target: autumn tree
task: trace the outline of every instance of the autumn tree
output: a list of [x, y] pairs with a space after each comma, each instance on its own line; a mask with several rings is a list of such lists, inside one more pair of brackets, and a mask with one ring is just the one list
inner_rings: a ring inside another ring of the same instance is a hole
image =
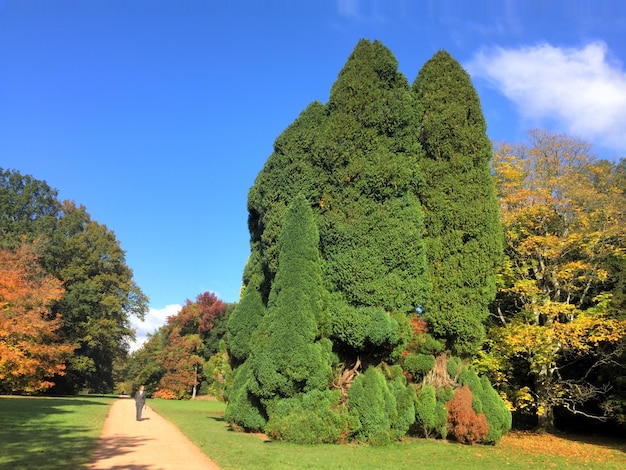
[[65, 361], [74, 349], [72, 345], [61, 340], [58, 333], [61, 323], [60, 314], [53, 314], [50, 309], [50, 304], [63, 296], [63, 288], [61, 282], [43, 271], [39, 265], [35, 248], [32, 244], [25, 242], [15, 250], [0, 249], [0, 391], [4, 393], [32, 393], [44, 391], [52, 386], [54, 377], [65, 374]]
[[62, 314], [58, 334], [66, 341], [76, 345], [76, 350], [68, 359], [66, 375], [55, 377], [55, 393], [73, 393], [85, 389], [98, 392], [111, 392], [113, 387], [113, 361], [127, 354], [129, 341], [135, 336], [130, 324], [130, 316], [142, 317], [147, 309], [147, 299], [133, 280], [132, 272], [126, 264], [124, 252], [112, 231], [91, 219], [85, 208], [68, 201], [58, 201], [56, 190], [49, 187], [45, 181], [40, 181], [15, 171], [1, 170], [0, 175], [0, 230], [2, 246], [14, 247], [24, 236], [28, 240], [39, 240], [41, 251], [39, 262], [45, 272], [62, 281], [65, 291], [62, 297], [51, 304], [52, 312]]
[[488, 308], [496, 293], [495, 269], [502, 255], [502, 234], [493, 178], [490, 172], [492, 150], [478, 96], [467, 73], [446, 51], [439, 51], [421, 69], [413, 85], [413, 90], [417, 100], [423, 108], [419, 140], [424, 150], [424, 156], [419, 163], [420, 176], [424, 182], [419, 195], [425, 214], [425, 239], [429, 273], [433, 288], [431, 296], [425, 306], [425, 316], [431, 334], [445, 341], [447, 349], [454, 354], [467, 356], [476, 352], [484, 337], [484, 324], [489, 314]]
[[177, 314], [167, 318], [166, 324], [161, 328], [164, 338], [164, 344], [156, 359], [163, 370], [163, 374], [160, 379], [156, 396], [164, 398], [195, 398], [198, 392], [198, 388], [204, 378], [204, 370], [211, 357], [219, 351], [219, 343], [226, 333], [227, 316], [232, 309], [212, 292], [204, 292], [196, 297], [195, 302], [187, 299], [185, 304]]
[[490, 363], [493, 375], [504, 372], [507, 376], [500, 375], [501, 383], [516, 391], [511, 397], [520, 410], [534, 411], [539, 428], [554, 429], [554, 409], [565, 410], [571, 413], [603, 420], [617, 415], [611, 404], [611, 390], [619, 391], [618, 383], [623, 373], [609, 372], [609, 366], [616, 363], [624, 355], [626, 320], [618, 300], [623, 278], [625, 235], [624, 228], [626, 200], [616, 164], [595, 160], [589, 144], [573, 137], [536, 130], [530, 132], [528, 142], [516, 145], [502, 144], [496, 150], [494, 165], [500, 195], [501, 213], [506, 235], [505, 259], [500, 268], [498, 297], [493, 313], [494, 323], [483, 359], [485, 365]]

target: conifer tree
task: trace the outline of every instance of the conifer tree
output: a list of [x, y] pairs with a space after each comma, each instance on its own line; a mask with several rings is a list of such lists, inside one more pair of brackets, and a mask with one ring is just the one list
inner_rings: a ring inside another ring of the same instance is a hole
[[318, 245], [319, 236], [309, 204], [301, 194], [290, 205], [286, 214], [282, 233], [280, 238], [279, 265], [270, 295], [267, 312], [262, 321], [259, 333], [254, 340], [250, 360], [252, 370], [258, 385], [252, 392], [261, 398], [292, 397], [301, 392], [326, 389], [331, 379], [330, 352], [331, 346], [329, 340], [318, 340], [318, 324], [323, 320], [325, 304]]
[[425, 214], [427, 254], [433, 292], [427, 305], [425, 317], [433, 335], [446, 341], [447, 348], [456, 354], [466, 355], [474, 353], [484, 336], [484, 322], [488, 315], [488, 306], [495, 296], [495, 268], [501, 256], [503, 240], [493, 179], [489, 169], [492, 150], [478, 96], [467, 73], [446, 51], [439, 51], [422, 67], [412, 87], [424, 113], [421, 122], [420, 141], [426, 154], [419, 166], [425, 182], [420, 197]]

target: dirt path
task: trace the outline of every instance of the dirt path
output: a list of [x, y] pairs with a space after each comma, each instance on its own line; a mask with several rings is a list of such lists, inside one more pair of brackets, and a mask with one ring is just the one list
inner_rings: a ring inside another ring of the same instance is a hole
[[102, 470], [174, 470], [178, 469], [193, 470], [197, 469], [208, 470], [219, 470], [218, 466], [207, 457], [173, 425], [148, 407], [144, 412], [140, 422], [135, 420], [135, 404], [133, 399], [118, 399], [110, 409], [91, 464], [88, 468]]

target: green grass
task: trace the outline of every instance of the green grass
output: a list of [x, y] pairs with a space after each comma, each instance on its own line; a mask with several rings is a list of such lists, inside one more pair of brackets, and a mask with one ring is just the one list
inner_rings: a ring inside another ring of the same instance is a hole
[[544, 454], [524, 452], [517, 449], [500, 446], [470, 446], [433, 440], [411, 439], [385, 447], [373, 447], [361, 445], [326, 445], [302, 446], [278, 442], [268, 442], [254, 436], [231, 431], [223, 419], [224, 404], [208, 401], [180, 401], [150, 400], [149, 406], [174, 424], [208, 456], [224, 470], [279, 469], [357, 469], [361, 470], [400, 469], [424, 466], [430, 469], [470, 468], [493, 469], [569, 468], [576, 469], [592, 468], [621, 469], [624, 461], [600, 465], [596, 461], [592, 464]]
[[[616, 449], [614, 460], [577, 462], [576, 457], [568, 458], [557, 457], [549, 454], [549, 449], [527, 452], [507, 446], [468, 446], [434, 440], [412, 439], [386, 447], [373, 447], [357, 445], [333, 445], [301, 446], [278, 442], [269, 442], [250, 435], [231, 431], [223, 419], [224, 404], [208, 401], [169, 401], [152, 399], [148, 404], [175, 425], [224, 470], [279, 469], [399, 469], [421, 467], [432, 469], [466, 468], [499, 469], [563, 468], [572, 469], [624, 469], [624, 454]], [[83, 468], [89, 463], [113, 398], [80, 396], [65, 398], [38, 398], [0, 397], [0, 468], [49, 470]]]
[[64, 398], [0, 397], [0, 468], [49, 470], [54, 469], [77, 469], [86, 466], [89, 462], [96, 445], [113, 398], [80, 396]]

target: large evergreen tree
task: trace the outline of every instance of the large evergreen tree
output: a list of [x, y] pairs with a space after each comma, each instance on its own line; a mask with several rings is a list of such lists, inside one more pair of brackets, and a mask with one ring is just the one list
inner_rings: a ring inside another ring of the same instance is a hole
[[[250, 191], [248, 203], [252, 258], [260, 260], [254, 271], [264, 277], [259, 290], [266, 303], [277, 267], [277, 240], [286, 208], [294, 195], [300, 192], [313, 202], [319, 233], [324, 281], [331, 294], [331, 337], [343, 346], [346, 362], [354, 363], [358, 355], [368, 354], [371, 361], [379, 361], [399, 343], [398, 322], [426, 301], [429, 291], [422, 237], [423, 219], [418, 198], [421, 180], [418, 167], [421, 151], [416, 137], [419, 127], [419, 110], [405, 77], [397, 71], [397, 63], [391, 52], [380, 43], [363, 40], [358, 43], [331, 90], [328, 105], [313, 102], [276, 140], [274, 150]], [[372, 316], [383, 319], [370, 328]], [[388, 313], [398, 314], [402, 317], [390, 318]], [[348, 340], [356, 334], [359, 338]]]
[[[490, 148], [478, 100], [466, 73], [448, 56], [440, 53], [424, 68], [413, 89], [398, 71], [395, 57], [379, 42], [359, 41], [332, 87], [328, 104], [311, 103], [275, 141], [274, 149], [249, 192], [248, 205], [252, 253], [244, 273], [244, 295], [228, 324], [234, 370], [234, 384], [227, 394], [226, 420], [248, 430], [266, 429], [273, 437], [301, 442], [318, 442], [305, 428], [323, 431], [323, 441], [354, 439], [380, 444], [404, 435], [415, 420], [416, 375], [428, 373], [443, 345], [424, 334], [427, 328], [454, 353], [471, 354], [481, 342], [488, 303], [496, 293], [493, 272], [501, 250], [501, 236], [493, 183], [489, 171]], [[282, 259], [299, 260], [310, 245], [308, 238], [319, 232], [319, 281], [292, 290], [304, 269]], [[312, 205], [311, 224], [301, 222], [291, 249], [278, 242], [281, 231], [290, 231], [290, 207], [298, 193]], [[331, 384], [322, 385], [327, 372], [326, 343], [338, 358]], [[438, 128], [458, 113], [458, 119], [451, 122], [451, 135]], [[327, 309], [309, 312], [323, 298], [328, 293]], [[428, 326], [417, 318], [425, 306], [429, 316]], [[295, 349], [310, 352], [310, 364]], [[447, 355], [440, 355], [437, 363], [446, 368]], [[442, 292], [433, 293], [434, 302], [429, 302], [433, 286]], [[384, 423], [378, 421], [384, 408]], [[452, 73], [451, 84], [444, 79]], [[429, 245], [422, 238], [427, 233]]]
[[419, 137], [426, 155], [419, 164], [425, 183], [420, 194], [425, 214], [428, 266], [434, 291], [426, 307], [426, 318], [432, 335], [445, 341], [448, 349], [460, 355], [472, 354], [479, 347], [484, 335], [484, 323], [488, 316], [488, 305], [495, 297], [495, 268], [502, 254], [503, 237], [499, 217], [499, 210], [490, 168], [492, 150], [478, 96], [467, 73], [446, 51], [440, 51], [422, 67], [413, 85], [416, 98], [424, 109]]

